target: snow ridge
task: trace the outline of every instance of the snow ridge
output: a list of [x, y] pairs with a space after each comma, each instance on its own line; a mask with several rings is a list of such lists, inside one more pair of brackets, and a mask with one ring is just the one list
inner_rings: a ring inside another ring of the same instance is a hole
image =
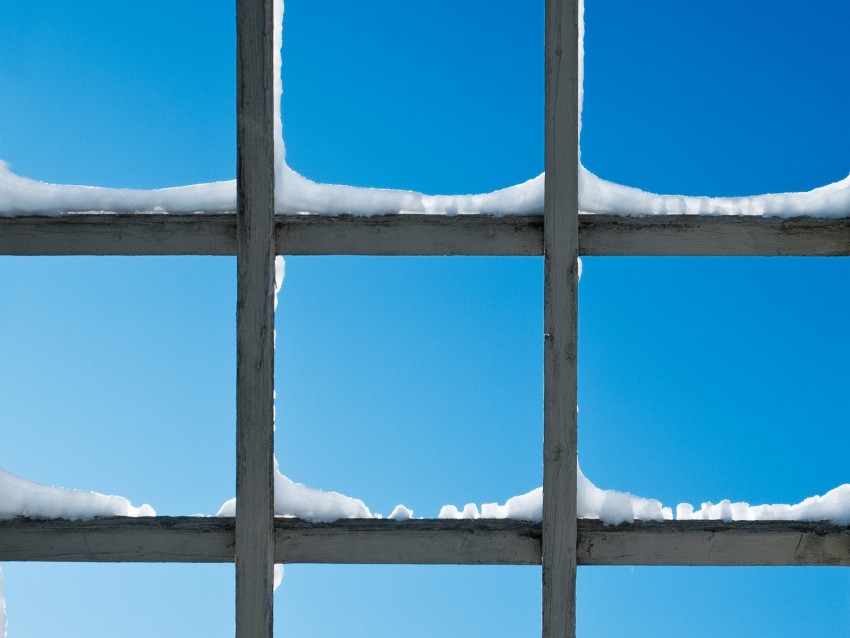
[[[276, 181], [276, 210], [280, 213], [345, 214], [362, 215], [417, 213], [451, 215], [467, 214], [508, 215], [541, 214], [543, 209], [544, 178], [542, 174], [515, 185], [487, 193], [456, 195], [431, 195], [410, 191], [317, 183], [297, 173], [287, 165], [281, 114], [282, 83], [281, 74], [281, 53], [284, 0], [274, 0], [274, 154]], [[236, 180], [152, 190], [138, 190], [51, 184], [16, 175], [0, 159], [0, 216], [29, 215], [55, 215], [71, 212], [146, 212], [151, 213], [234, 212], [236, 207]], [[582, 212], [636, 216], [670, 214], [850, 217], [850, 177], [808, 192], [759, 195], [748, 197], [718, 198], [655, 194], [601, 179], [579, 165], [579, 207]], [[579, 2], [579, 134], [583, 104], [584, 50], [584, 5]]]
[[6, 519], [18, 516], [25, 516], [33, 518], [61, 518], [75, 520], [109, 516], [126, 516], [135, 517], [156, 515], [154, 509], [149, 505], [134, 506], [124, 497], [49, 486], [26, 480], [0, 468], [0, 519]]

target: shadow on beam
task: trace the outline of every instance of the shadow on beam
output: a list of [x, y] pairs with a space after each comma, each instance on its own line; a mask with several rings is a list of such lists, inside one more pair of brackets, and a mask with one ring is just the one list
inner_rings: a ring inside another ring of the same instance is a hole
[[[683, 521], [650, 522], [608, 526], [593, 520], [578, 521], [577, 560], [581, 565], [699, 565], [734, 566], [785, 565], [850, 566], [850, 526], [838, 526], [827, 523]], [[541, 527], [539, 523], [490, 519], [468, 520], [441, 520], [429, 519], [400, 522], [385, 520], [343, 520], [325, 524], [280, 518], [275, 521], [275, 561], [290, 563], [540, 565]], [[117, 517], [81, 521], [22, 519], [0, 520], [0, 561], [154, 562], [232, 562], [234, 558], [234, 527], [233, 518], [172, 517], [132, 518]]]
[[578, 558], [580, 565], [665, 565], [700, 566], [850, 566], [850, 526], [838, 526], [823, 522], [759, 521], [741, 521], [726, 523], [719, 521], [677, 521], [651, 522], [606, 526], [597, 521], [579, 521]]
[[[579, 250], [582, 255], [609, 256], [850, 256], [850, 219], [675, 216], [631, 217], [583, 214], [579, 215]], [[341, 216], [281, 215], [276, 217], [276, 242], [278, 254], [296, 255], [450, 255], [537, 256], [542, 255], [542, 216], [422, 215]], [[0, 255], [236, 255], [236, 223], [234, 214], [194, 214], [190, 215], [81, 213], [55, 216], [0, 217]]]

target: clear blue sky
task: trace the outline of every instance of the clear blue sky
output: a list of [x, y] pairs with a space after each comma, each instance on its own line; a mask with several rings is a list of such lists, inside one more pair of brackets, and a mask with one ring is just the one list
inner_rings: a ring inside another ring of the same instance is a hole
[[[595, 484], [660, 499], [667, 505], [727, 498], [752, 502], [795, 502], [849, 481], [850, 259], [663, 259], [587, 258], [580, 293], [580, 461]], [[283, 471], [296, 481], [357, 496], [384, 516], [401, 501], [421, 516], [434, 516], [445, 503], [501, 501], [542, 483], [542, 261], [538, 259], [290, 258], [278, 316], [278, 455]], [[226, 258], [0, 258], [0, 466], [34, 481], [113, 493], [153, 505], [160, 514], [212, 513], [234, 493], [235, 260]], [[642, 3], [588, 0], [583, 160], [590, 170], [607, 179], [660, 192], [724, 195], [807, 189], [844, 178], [850, 169], [848, 2], [829, 0], [807, 7], [791, 2]], [[286, 6], [284, 33], [284, 130], [291, 167], [316, 180], [444, 192], [481, 192], [522, 181], [543, 171], [543, 2], [291, 2]], [[83, 3], [34, 0], [0, 5], [0, 155], [17, 173], [45, 181], [154, 188], [235, 176], [234, 2], [93, 0]], [[850, 635], [850, 576], [846, 569], [580, 568], [577, 623], [580, 636]], [[276, 596], [276, 630], [292, 636], [531, 636], [539, 634], [539, 568], [291, 566]], [[233, 566], [4, 564], [11, 636], [231, 636], [233, 631]]]

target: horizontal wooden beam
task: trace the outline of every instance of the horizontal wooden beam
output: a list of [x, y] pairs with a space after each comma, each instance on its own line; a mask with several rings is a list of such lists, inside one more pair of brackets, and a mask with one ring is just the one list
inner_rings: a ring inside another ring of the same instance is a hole
[[727, 523], [719, 521], [682, 521], [646, 522], [607, 527], [597, 521], [579, 521], [578, 559], [580, 564], [590, 565], [747, 566], [850, 566], [850, 526], [838, 526], [823, 522], [812, 523], [784, 521], [740, 521]]
[[294, 563], [420, 564], [480, 564], [503, 565], [539, 565], [541, 558], [541, 524], [519, 521], [487, 519], [471, 520], [448, 520], [430, 519], [403, 521], [379, 520], [352, 520], [323, 524], [314, 524], [292, 519], [277, 519], [275, 528], [276, 544], [275, 562]]
[[106, 255], [236, 255], [236, 214], [195, 214], [191, 215], [79, 213], [59, 216], [0, 217], [0, 254], [37, 256]]
[[280, 253], [290, 255], [321, 255], [325, 254], [401, 256], [410, 255], [532, 256], [542, 255], [543, 227], [543, 216], [509, 216], [497, 217], [481, 215], [406, 215], [358, 216], [278, 216], [277, 248]]
[[[850, 218], [768, 218], [741, 216], [668, 216], [634, 217], [579, 214], [579, 248], [581, 255], [606, 256], [850, 256]], [[538, 256], [542, 254], [542, 216], [424, 215], [341, 216], [281, 215], [276, 217], [276, 252], [289, 255], [471, 255]], [[58, 216], [0, 217], [0, 255], [236, 255], [236, 220], [233, 214], [194, 214], [190, 215], [81, 213]]]
[[74, 521], [55, 519], [39, 519], [17, 518], [0, 521], [0, 561], [101, 562], [233, 562], [235, 554], [235, 524], [233, 518], [175, 517], [155, 517], [143, 518], [109, 517], [90, 520]]
[[[609, 526], [593, 520], [578, 520], [577, 560], [581, 565], [676, 565], [753, 566], [767, 565], [850, 566], [850, 526], [779, 521], [738, 522], [702, 521], [648, 522]], [[275, 561], [287, 563], [540, 565], [542, 528], [539, 523], [490, 519], [468, 520], [345, 520], [323, 524], [281, 518], [275, 520]], [[0, 521], [0, 561], [154, 562], [232, 562], [234, 558], [234, 519], [228, 518], [176, 517], [131, 518], [116, 517], [85, 521], [43, 520], [20, 518]]]
[[621, 256], [850, 256], [850, 218], [767, 218], [752, 216], [672, 216], [628, 217], [584, 214], [579, 216], [579, 246], [581, 255]]

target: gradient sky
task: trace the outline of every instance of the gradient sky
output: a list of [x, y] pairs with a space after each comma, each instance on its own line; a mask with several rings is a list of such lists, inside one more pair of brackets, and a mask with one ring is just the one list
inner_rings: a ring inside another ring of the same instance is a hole
[[[599, 486], [660, 499], [666, 505], [728, 498], [756, 503], [795, 502], [849, 481], [850, 417], [850, 259], [586, 258], [580, 292], [579, 455], [583, 471]], [[300, 258], [289, 258], [278, 314], [276, 451], [283, 470], [293, 480], [355, 496], [386, 516], [398, 502], [429, 518], [445, 503], [502, 501], [542, 483], [542, 260], [538, 258]], [[123, 495], [167, 515], [214, 513], [234, 493], [235, 260], [230, 258], [0, 258], [0, 466], [33, 481]], [[635, 2], [588, 0], [582, 158], [587, 168], [604, 178], [658, 192], [719, 195], [805, 190], [841, 179], [849, 172], [850, 3], [826, 0], [810, 8], [786, 1]], [[323, 2], [289, 1], [285, 10], [283, 119], [290, 166], [315, 180], [446, 193], [487, 191], [528, 179], [543, 171], [543, 2]], [[150, 188], [235, 177], [235, 42], [233, 2], [90, 0], [84, 3], [33, 0], [0, 5], [0, 157], [17, 173], [44, 181]], [[586, 568], [579, 569], [579, 636], [850, 635], [850, 573], [840, 568]], [[540, 568], [291, 566], [276, 596], [276, 632], [294, 636], [539, 636]], [[172, 565], [3, 564], [11, 638], [56, 637], [233, 635], [233, 566]]]

